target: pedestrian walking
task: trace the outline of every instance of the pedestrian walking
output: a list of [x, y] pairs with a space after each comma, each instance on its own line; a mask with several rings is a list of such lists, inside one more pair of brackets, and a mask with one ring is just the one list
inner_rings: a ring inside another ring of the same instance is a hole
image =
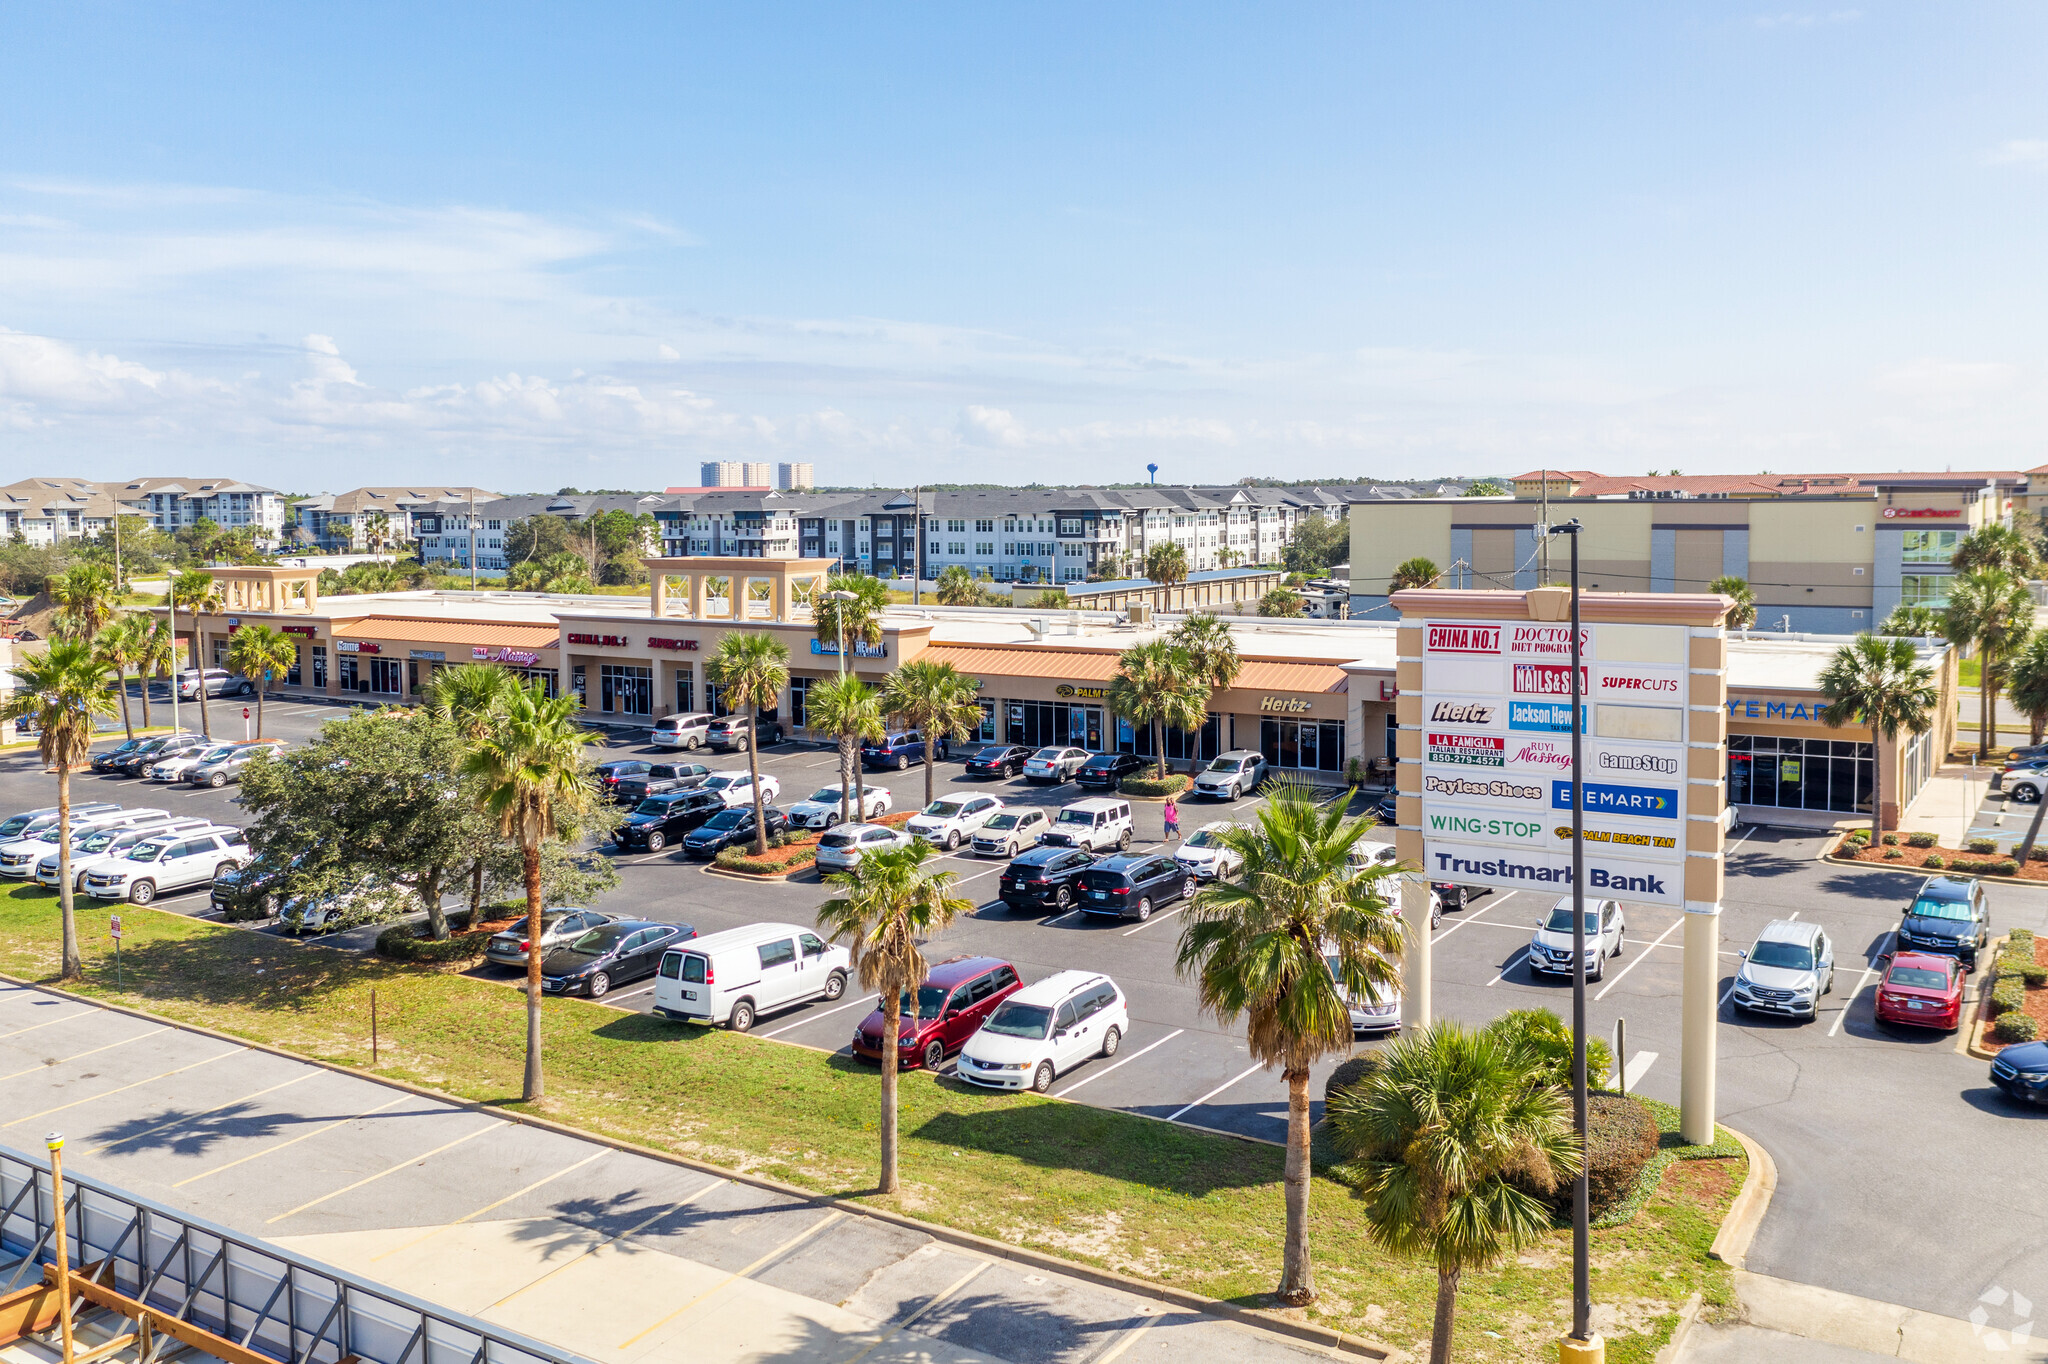
[[1177, 803], [1170, 794], [1166, 799], [1163, 808], [1165, 837], [1178, 843], [1180, 836], [1179, 813]]

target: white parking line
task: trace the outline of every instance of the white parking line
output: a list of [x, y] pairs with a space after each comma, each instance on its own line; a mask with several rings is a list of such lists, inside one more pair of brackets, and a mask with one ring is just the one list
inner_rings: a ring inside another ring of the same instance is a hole
[[1136, 1052], [1125, 1055], [1108, 1066], [1087, 1076], [1062, 1090], [1052, 1097], [1065, 1098], [1081, 1087], [1131, 1061], [1143, 1056], [1150, 1051], [1183, 1034], [1185, 1029], [1177, 1028], [1170, 1033]]
[[[1604, 998], [1606, 994], [1622, 981], [1629, 972], [1648, 957], [1648, 948], [1640, 949], [1637, 957], [1628, 964], [1600, 989], [1594, 997], [1596, 1001]], [[1658, 938], [1648, 945], [1652, 949], [1661, 944], [1685, 922], [1682, 917], [1668, 927]]]
[[1643, 1051], [1638, 1053], [1628, 1061], [1624, 1073], [1624, 1087], [1631, 1092], [1636, 1090], [1642, 1077], [1658, 1059], [1659, 1053], [1651, 1051]]
[[606, 1002], [615, 1003], [621, 999], [631, 998], [647, 993], [656, 987], [651, 984], [634, 990], [612, 993], [608, 993], [605, 997]]
[[1515, 965], [1525, 957], [1529, 950], [1525, 944], [1502, 969], [1500, 973], [1486, 983], [1487, 988], [1497, 985]]
[[802, 1026], [856, 1007], [875, 1007], [871, 1001], [864, 998], [842, 1004], [822, 1012], [808, 1013], [794, 1022], [779, 1029], [761, 1034], [765, 1038], [774, 1038]]
[[1176, 1122], [1187, 1112], [1206, 1103], [1212, 1098], [1252, 1075], [1267, 1068], [1262, 1064], [1255, 1064], [1242, 1073], [1173, 1113], [1165, 1121]]
[[1072, 909], [1048, 919], [1040, 920], [1040, 926], [1051, 926], [1082, 913], [1080, 909]]
[[[1826, 1035], [1831, 1038], [1836, 1035], [1856, 999], [1867, 985], [1878, 969], [1873, 961], [1865, 970], [1854, 988], [1844, 1000], [1841, 1009]], [[1894, 937], [1894, 933], [1888, 932], [1878, 955], [1881, 956], [1890, 950]]]
[[1164, 920], [1170, 918], [1186, 909], [1187, 905], [1183, 904], [1168, 912], [1156, 915], [1146, 922], [1130, 930], [1125, 931], [1121, 936], [1130, 936]]
[[1458, 922], [1438, 933], [1432, 941], [1437, 942], [1443, 941], [1468, 923], [1481, 922], [1489, 922], [1489, 926], [1502, 927], [1515, 927], [1511, 925], [1495, 924], [1485, 920], [1484, 916], [1516, 895], [1519, 891], [1509, 891], [1495, 903], [1468, 915], [1463, 915]]

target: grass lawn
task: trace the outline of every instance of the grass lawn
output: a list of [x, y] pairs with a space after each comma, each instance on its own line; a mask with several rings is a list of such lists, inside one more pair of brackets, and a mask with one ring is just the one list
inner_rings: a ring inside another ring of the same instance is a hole
[[[1279, 1149], [1055, 1100], [979, 1093], [917, 1072], [902, 1077], [904, 1192], [894, 1204], [907, 1214], [1261, 1307], [1277, 1278], [1282, 1224]], [[516, 1110], [522, 1062], [523, 996], [499, 985], [127, 906], [122, 991], [115, 990], [108, 906], [85, 900], [77, 911], [87, 974], [79, 992], [353, 1067], [368, 1069], [368, 988], [377, 985], [383, 1063], [376, 1073]], [[876, 1171], [877, 1073], [839, 1057], [558, 998], [545, 1003], [548, 1096], [538, 1110], [559, 1121], [817, 1190], [868, 1200]], [[1650, 1360], [1691, 1292], [1717, 1305], [1732, 1303], [1731, 1275], [1706, 1252], [1744, 1173], [1740, 1158], [1674, 1162], [1632, 1223], [1593, 1234], [1595, 1300], [1618, 1313], [1606, 1329], [1611, 1360]], [[1323, 1175], [1313, 1188], [1313, 1244], [1321, 1296], [1311, 1318], [1411, 1349], [1427, 1336], [1436, 1282], [1430, 1267], [1390, 1257], [1371, 1244], [1345, 1186]], [[1457, 1356], [1461, 1361], [1550, 1359], [1569, 1316], [1569, 1232], [1561, 1230], [1513, 1264], [1465, 1277]], [[57, 971], [58, 910], [54, 893], [18, 885], [0, 893], [0, 972], [47, 980]]]

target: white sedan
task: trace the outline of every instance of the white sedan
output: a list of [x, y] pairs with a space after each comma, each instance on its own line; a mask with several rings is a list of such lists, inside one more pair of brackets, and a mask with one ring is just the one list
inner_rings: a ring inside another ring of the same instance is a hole
[[893, 795], [886, 787], [868, 786], [861, 792], [857, 809], [853, 808], [855, 803], [839, 784], [832, 784], [820, 788], [805, 800], [792, 805], [788, 811], [791, 827], [825, 829], [841, 822], [843, 797], [854, 821], [871, 820], [893, 809]]
[[1092, 755], [1082, 748], [1049, 746], [1040, 749], [1026, 762], [1023, 774], [1028, 781], [1039, 782], [1062, 783], [1072, 778]]
[[1004, 809], [1002, 802], [994, 797], [982, 795], [951, 795], [935, 799], [904, 826], [910, 834], [951, 851], [973, 835]]
[[1235, 874], [1242, 867], [1242, 856], [1225, 845], [1224, 834], [1233, 829], [1244, 829], [1250, 826], [1230, 821], [1212, 821], [1203, 825], [1187, 838], [1175, 851], [1175, 860], [1204, 881], [1223, 879]]
[[[714, 772], [702, 782], [698, 789], [718, 794], [728, 808], [750, 806], [754, 798], [753, 778], [747, 771], [733, 772]], [[773, 802], [780, 793], [779, 779], [769, 773], [760, 776], [761, 798], [764, 805]]]

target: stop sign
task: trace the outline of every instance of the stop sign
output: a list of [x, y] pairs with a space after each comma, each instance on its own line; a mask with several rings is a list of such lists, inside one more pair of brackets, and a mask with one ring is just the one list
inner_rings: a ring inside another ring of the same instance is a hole
[[249, 707], [244, 707], [242, 710], [242, 717], [246, 720], [252, 717]]

